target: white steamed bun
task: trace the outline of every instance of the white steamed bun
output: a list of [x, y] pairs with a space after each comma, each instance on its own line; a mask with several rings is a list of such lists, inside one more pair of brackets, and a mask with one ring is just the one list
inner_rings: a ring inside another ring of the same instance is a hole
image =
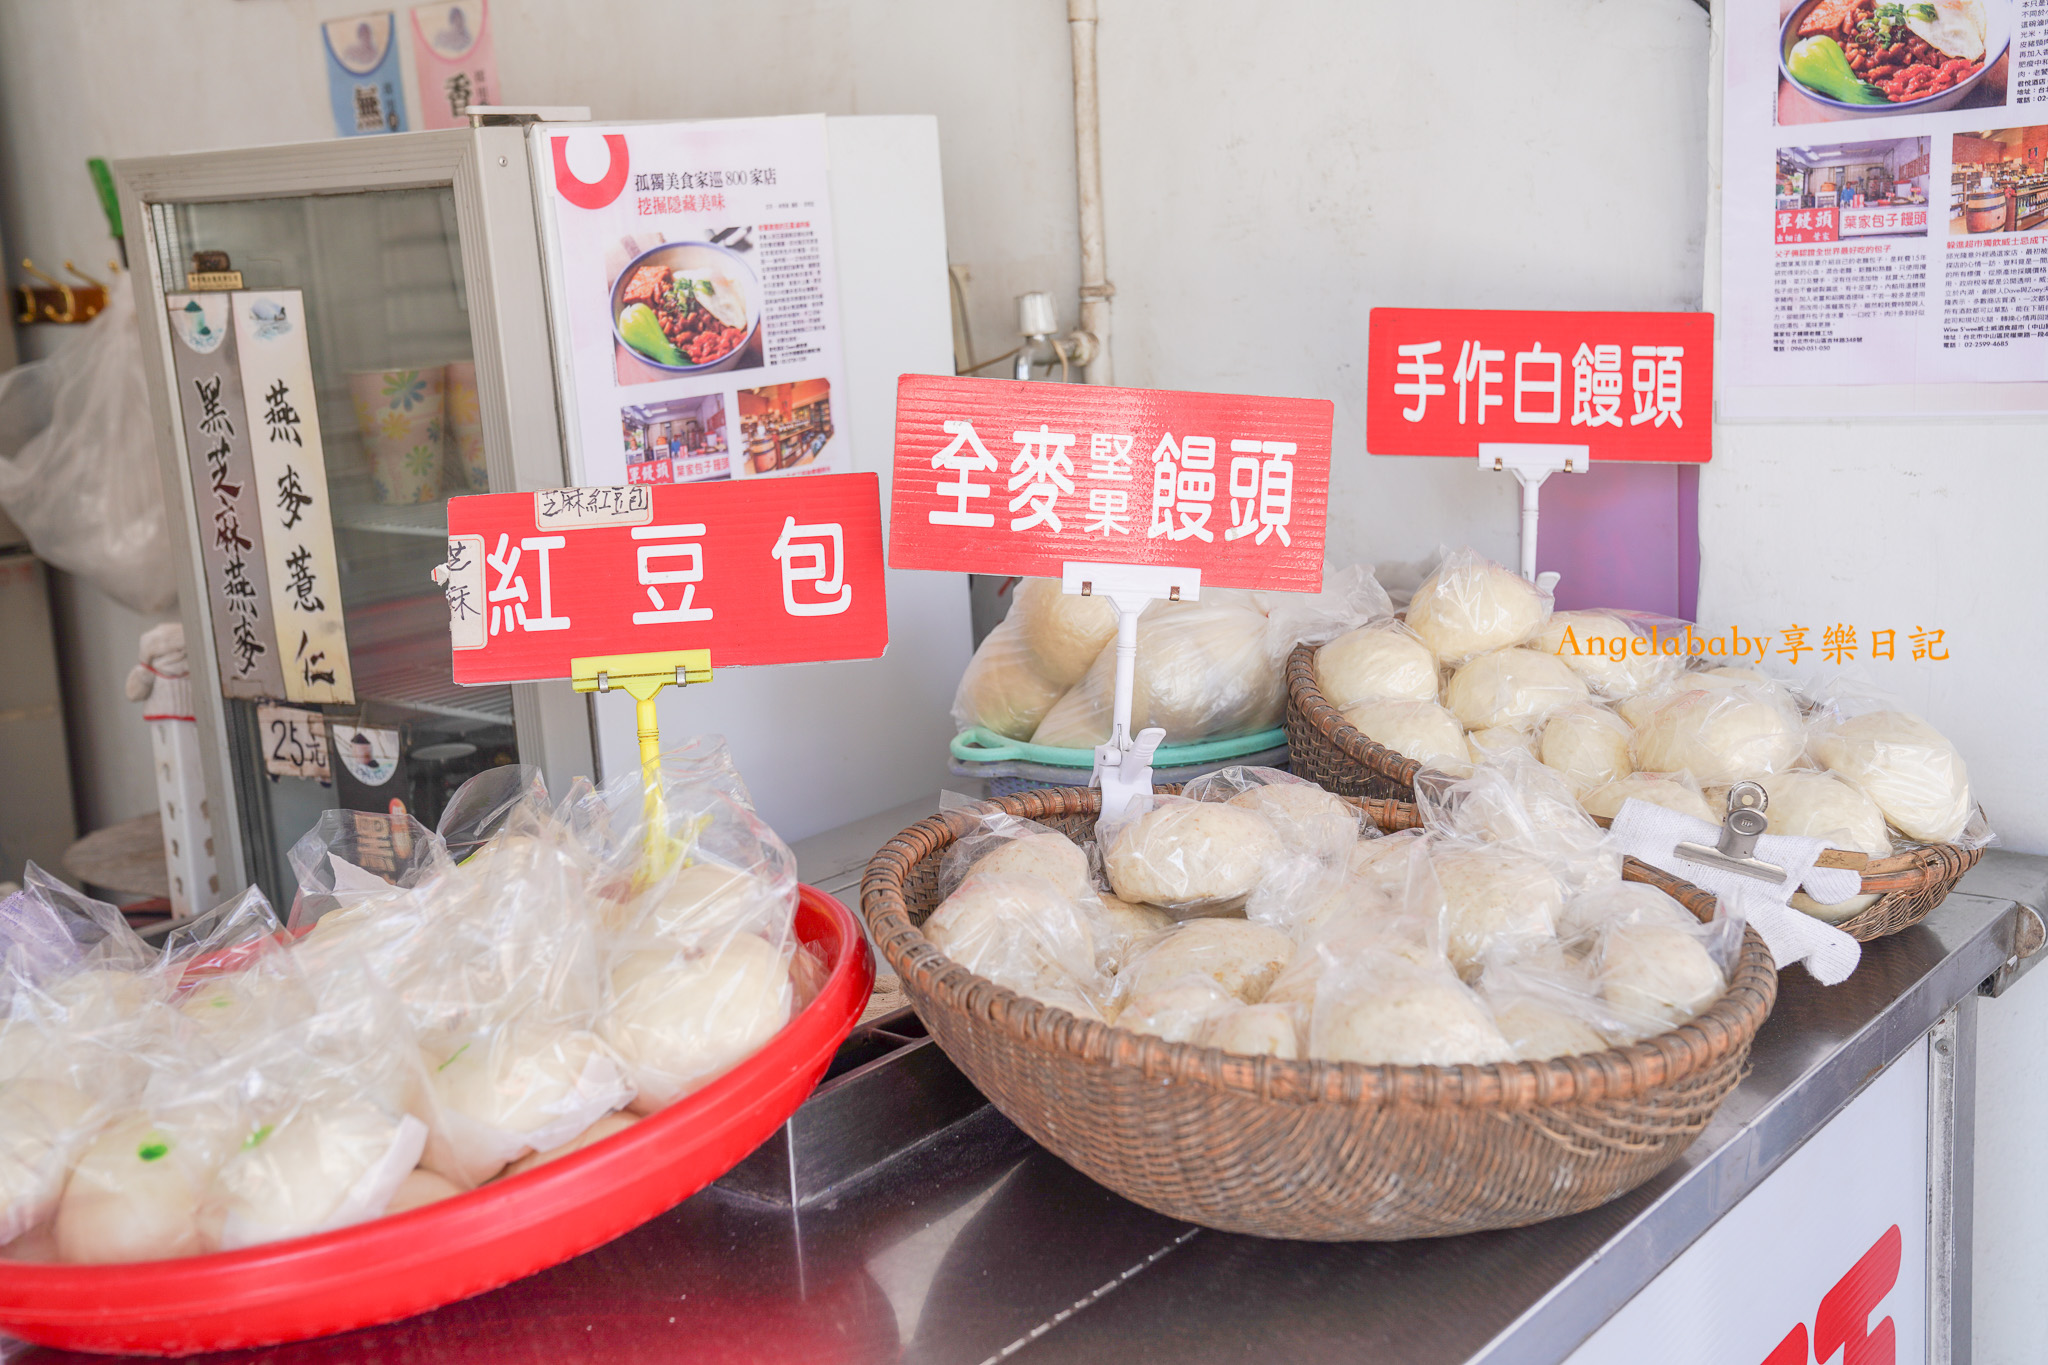
[[1388, 979], [1373, 988], [1338, 994], [1325, 987], [1318, 990], [1313, 1019], [1311, 1055], [1331, 1060], [1374, 1064], [1425, 1065], [1490, 1064], [1514, 1060], [1514, 1050], [1476, 993], [1447, 971], [1413, 967], [1387, 972]]
[[1397, 699], [1383, 699], [1356, 703], [1340, 712], [1344, 720], [1373, 741], [1402, 756], [1415, 759], [1425, 767], [1458, 775], [1468, 771], [1470, 751], [1457, 717], [1435, 702]]
[[1233, 796], [1225, 804], [1254, 812], [1267, 820], [1283, 843], [1292, 851], [1329, 860], [1343, 857], [1359, 837], [1359, 812], [1336, 795], [1310, 783], [1282, 781], [1250, 788]]
[[1966, 765], [1954, 745], [1920, 717], [1897, 710], [1881, 710], [1855, 716], [1818, 728], [1811, 745], [1816, 760], [1870, 797], [1893, 827], [1911, 839], [1932, 843], [1954, 841], [1965, 831], [1973, 809]]
[[1469, 975], [1490, 951], [1532, 946], [1555, 937], [1556, 918], [1565, 900], [1562, 886], [1540, 858], [1492, 846], [1437, 851], [1432, 859], [1446, 907], [1446, 954], [1454, 966]]
[[1388, 698], [1437, 701], [1439, 692], [1439, 666], [1428, 646], [1412, 631], [1394, 622], [1375, 622], [1344, 633], [1320, 648], [1315, 659], [1316, 681], [1326, 701], [1340, 710], [1359, 701]]
[[393, 1195], [420, 1157], [427, 1131], [418, 1119], [394, 1117], [372, 1104], [305, 1105], [271, 1129], [258, 1129], [222, 1164], [203, 1214], [223, 1251], [320, 1232], [383, 1215]]
[[1017, 588], [1012, 610], [1020, 622], [1022, 642], [1035, 661], [1037, 673], [1062, 691], [1080, 681], [1103, 648], [1116, 638], [1119, 611], [1106, 596], [1065, 594], [1059, 579], [1027, 578]]
[[1610, 819], [1617, 817], [1625, 800], [1634, 799], [1659, 806], [1710, 823], [1719, 824], [1719, 818], [1704, 797], [1676, 774], [1638, 771], [1587, 792], [1580, 800], [1588, 814]]
[[[1554, 612], [1530, 646], [1560, 659], [1585, 681], [1594, 694], [1614, 701], [1655, 690], [1674, 680], [1684, 668], [1683, 656], [1648, 652], [1652, 642], [1620, 616], [1600, 611]], [[1633, 653], [1633, 641], [1642, 640], [1643, 653]], [[1617, 644], [1628, 653], [1616, 654]], [[1603, 642], [1596, 653], [1593, 641]]]
[[64, 1189], [55, 1220], [59, 1258], [72, 1263], [132, 1262], [180, 1257], [208, 1251], [200, 1216], [202, 1203], [228, 1147], [227, 1134], [201, 1123], [158, 1126], [148, 1114], [134, 1114], [111, 1125], [85, 1150]]
[[1108, 839], [1103, 864], [1112, 888], [1122, 899], [1176, 909], [1225, 906], [1240, 902], [1256, 886], [1264, 867], [1284, 850], [1281, 839], [1269, 821], [1253, 811], [1226, 804], [1176, 800], [1163, 803], [1116, 832]]
[[1613, 783], [1632, 772], [1631, 733], [1626, 723], [1608, 709], [1589, 703], [1579, 703], [1554, 712], [1545, 724], [1539, 751], [1540, 762], [1561, 774], [1576, 795]]
[[637, 1094], [631, 1105], [637, 1113], [650, 1113], [699, 1088], [754, 1052], [789, 1021], [793, 991], [785, 955], [757, 935], [740, 931], [710, 952], [680, 953], [663, 949], [645, 949], [627, 955], [611, 972], [611, 1007], [599, 1024], [602, 1037], [618, 1055]]
[[1456, 670], [1444, 690], [1444, 704], [1464, 726], [1475, 731], [1520, 722], [1534, 722], [1561, 708], [1585, 701], [1588, 695], [1586, 683], [1557, 657], [1530, 648], [1509, 648], [1478, 655]]
[[1695, 935], [1674, 924], [1636, 920], [1611, 924], [1602, 933], [1597, 955], [1596, 973], [1603, 998], [1620, 1009], [1656, 1017], [1674, 1025], [1685, 1023], [1712, 1004], [1727, 987], [1720, 969]]
[[1799, 758], [1805, 742], [1798, 718], [1773, 701], [1744, 689], [1693, 690], [1681, 692], [1648, 715], [1636, 732], [1637, 765], [1646, 770], [1672, 772], [1685, 768], [1704, 786], [1722, 786], [1783, 771]]
[[1583, 1019], [1569, 1012], [1526, 998], [1518, 998], [1494, 1011], [1495, 1023], [1512, 1047], [1517, 1060], [1538, 1061], [1605, 1050], [1608, 1045], [1605, 1039]]
[[1469, 552], [1451, 555], [1415, 592], [1406, 614], [1407, 623], [1444, 663], [1456, 664], [1480, 653], [1520, 644], [1535, 635], [1544, 622], [1550, 601], [1521, 576]]
[[1277, 1003], [1247, 1006], [1207, 1018], [1197, 1033], [1196, 1042], [1228, 1052], [1254, 1056], [1265, 1055], [1291, 1061], [1298, 1057], [1297, 1036], [1291, 1012]]

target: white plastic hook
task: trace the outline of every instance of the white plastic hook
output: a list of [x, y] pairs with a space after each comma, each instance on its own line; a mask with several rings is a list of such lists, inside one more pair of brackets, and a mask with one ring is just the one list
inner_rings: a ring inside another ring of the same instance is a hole
[[1101, 820], [1119, 819], [1135, 796], [1152, 793], [1151, 760], [1166, 735], [1160, 727], [1149, 727], [1133, 737], [1131, 730], [1138, 617], [1151, 600], [1198, 601], [1200, 593], [1200, 569], [1087, 562], [1065, 562], [1061, 581], [1066, 594], [1106, 597], [1118, 610], [1117, 658], [1111, 740], [1097, 748], [1090, 784], [1102, 790]]

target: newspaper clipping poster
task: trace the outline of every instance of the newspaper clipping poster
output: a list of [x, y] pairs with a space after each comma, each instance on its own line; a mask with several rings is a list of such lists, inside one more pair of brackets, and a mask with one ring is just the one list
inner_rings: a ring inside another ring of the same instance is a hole
[[673, 483], [849, 471], [853, 461], [840, 407], [844, 392], [823, 117], [538, 128], [558, 340], [580, 483]]
[[1940, 0], [1893, 4], [1880, 0], [1727, 0], [1724, 106], [1721, 318], [1724, 380], [1729, 387], [2008, 384], [2048, 379], [2048, 0]]

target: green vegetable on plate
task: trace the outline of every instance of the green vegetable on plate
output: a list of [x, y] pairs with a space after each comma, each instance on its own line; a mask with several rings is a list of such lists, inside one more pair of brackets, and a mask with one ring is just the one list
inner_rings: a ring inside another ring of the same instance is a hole
[[655, 312], [644, 303], [632, 303], [620, 312], [618, 327], [620, 336], [631, 347], [659, 363], [674, 366], [686, 365], [684, 357], [663, 332]]
[[1787, 59], [1787, 68], [1796, 80], [1819, 93], [1845, 103], [1864, 105], [1881, 105], [1891, 103], [1880, 90], [1861, 79], [1852, 69], [1842, 48], [1833, 38], [1819, 35], [1803, 39], [1792, 47]]

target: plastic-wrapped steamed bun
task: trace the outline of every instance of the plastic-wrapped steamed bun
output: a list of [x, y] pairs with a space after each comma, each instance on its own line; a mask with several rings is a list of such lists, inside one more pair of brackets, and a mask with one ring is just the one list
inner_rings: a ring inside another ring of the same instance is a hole
[[1390, 698], [1437, 701], [1440, 687], [1439, 665], [1433, 652], [1414, 631], [1397, 622], [1383, 621], [1360, 626], [1334, 639], [1319, 649], [1314, 665], [1317, 684], [1325, 699], [1340, 710], [1359, 701]]
[[1178, 922], [1167, 912], [1156, 907], [1127, 901], [1112, 894], [1098, 894], [1101, 913], [1098, 931], [1099, 956], [1106, 971], [1117, 971], [1138, 950], [1160, 935], [1173, 929]]
[[1486, 763], [1511, 750], [1518, 751], [1533, 758], [1537, 753], [1537, 737], [1531, 728], [1516, 723], [1474, 730], [1466, 736], [1471, 762], [1475, 765]]
[[[1205, 591], [1198, 601], [1152, 603], [1138, 624], [1132, 704], [1132, 731], [1154, 726], [1164, 729], [1168, 745], [1254, 733], [1278, 725], [1285, 707], [1284, 668], [1286, 648], [1276, 650], [1267, 615], [1255, 594], [1221, 589]], [[1056, 747], [1091, 748], [1109, 740], [1114, 706], [1115, 650], [1104, 649], [1086, 675], [1050, 708], [1031, 738], [1034, 743]]]
[[1434, 573], [1420, 585], [1410, 602], [1405, 621], [1444, 663], [1455, 665], [1481, 653], [1521, 644], [1537, 634], [1549, 614], [1552, 599], [1518, 575], [1466, 548], [1449, 555]]
[[47, 1221], [55, 1211], [74, 1161], [107, 1117], [105, 1108], [76, 1086], [61, 1081], [22, 1079], [0, 1084], [0, 1245], [11, 1241]]
[[985, 876], [1022, 875], [1042, 877], [1078, 900], [1093, 894], [1087, 854], [1066, 835], [1039, 823], [994, 809], [978, 816], [978, 826], [956, 838], [943, 857], [940, 888], [948, 896], [971, 873]]
[[1025, 578], [1016, 590], [1011, 611], [1019, 621], [1022, 641], [1043, 677], [1062, 690], [1079, 682], [1101, 652], [1117, 636], [1118, 610], [1106, 596], [1065, 594], [1059, 579]]
[[1726, 978], [1698, 937], [1682, 927], [1659, 922], [1626, 922], [1609, 925], [1601, 934], [1591, 961], [1603, 998], [1618, 1008], [1656, 1016], [1673, 1025], [1685, 1023], [1712, 1004], [1726, 990]]
[[1357, 959], [1327, 973], [1317, 985], [1310, 1029], [1309, 1056], [1368, 1064], [1425, 1065], [1490, 1064], [1514, 1060], [1514, 1050], [1477, 994], [1444, 963], [1418, 962], [1406, 954], [1368, 950]]
[[1157, 1036], [1169, 1042], [1193, 1042], [1210, 1022], [1242, 1008], [1242, 1002], [1208, 976], [1190, 975], [1155, 983], [1125, 1000], [1115, 1020], [1117, 1026], [1134, 1032]]
[[1929, 843], [1951, 842], [1959, 838], [1968, 826], [1973, 809], [1967, 767], [1953, 744], [1920, 717], [1900, 710], [1876, 710], [1817, 726], [1811, 742], [1812, 755], [1824, 766], [1858, 788], [1874, 802], [1892, 826], [1908, 838]]
[[1769, 697], [1746, 688], [1683, 691], [1657, 708], [1643, 720], [1636, 733], [1636, 756], [1639, 767], [1651, 771], [1687, 770], [1705, 787], [1764, 777], [1787, 769], [1800, 757], [1806, 743], [1799, 717]]
[[1587, 700], [1586, 683], [1556, 656], [1525, 648], [1509, 648], [1476, 656], [1457, 669], [1444, 689], [1444, 704], [1467, 729], [1479, 730], [1519, 722], [1534, 722], [1559, 709]]
[[423, 1165], [466, 1187], [481, 1183], [527, 1152], [552, 1148], [633, 1099], [634, 1091], [611, 1050], [592, 1032], [543, 1018], [529, 1018], [472, 1034], [432, 1037], [423, 1049], [434, 1112]]
[[306, 1103], [276, 1124], [258, 1126], [221, 1166], [201, 1218], [222, 1251], [316, 1233], [381, 1216], [422, 1153], [428, 1130], [412, 1115], [395, 1116], [373, 1103]]
[[695, 1090], [753, 1053], [788, 1022], [794, 997], [786, 952], [755, 934], [737, 931], [715, 947], [693, 951], [652, 945], [627, 954], [610, 972], [611, 1005], [599, 1023], [599, 1034], [618, 1056], [636, 1093], [632, 1108], [648, 1114]]
[[[1558, 658], [1583, 679], [1594, 694], [1613, 701], [1654, 691], [1674, 681], [1685, 666], [1680, 655], [1650, 652], [1652, 643], [1629, 619], [1613, 613], [1597, 611], [1554, 612], [1530, 646]], [[1634, 648], [1637, 640], [1643, 642], [1640, 653]]]
[[[1792, 770], [1766, 779], [1768, 832], [1822, 839], [1831, 847], [1864, 853], [1877, 858], [1888, 857], [1894, 850], [1882, 812], [1868, 796], [1837, 776], [1823, 772]], [[1800, 890], [1792, 895], [1792, 906], [1831, 923], [1839, 923], [1876, 902], [1878, 896], [1860, 893], [1833, 904], [1821, 904]]]
[[1541, 763], [1559, 772], [1578, 795], [1614, 782], [1632, 773], [1631, 744], [1632, 734], [1626, 722], [1605, 707], [1582, 702], [1553, 712], [1545, 723], [1539, 753]]
[[1022, 621], [1007, 616], [983, 641], [970, 660], [958, 686], [952, 709], [954, 721], [964, 730], [979, 726], [1014, 740], [1029, 740], [1068, 687], [1046, 676], [1023, 639]]
[[1539, 1061], [1606, 1050], [1608, 1042], [1583, 1016], [1527, 996], [1517, 996], [1493, 1003], [1494, 1022], [1512, 1046], [1516, 1060]]
[[1188, 922], [1147, 946], [1119, 976], [1118, 990], [1135, 1001], [1187, 976], [1209, 979], [1240, 1003], [1256, 1005], [1293, 955], [1296, 944], [1282, 931], [1246, 920], [1205, 919]]
[[1259, 1004], [1246, 1006], [1205, 1019], [1195, 1038], [1198, 1043], [1241, 1055], [1272, 1056], [1285, 1060], [1295, 1060], [1299, 1054], [1297, 1033], [1291, 1011], [1280, 1005]]
[[1639, 800], [1718, 825], [1720, 818], [1692, 781], [1689, 773], [1667, 773], [1638, 771], [1586, 792], [1580, 800], [1587, 814], [1611, 819], [1619, 815], [1622, 805], [1629, 799]]
[[1100, 992], [1095, 929], [1082, 905], [1055, 884], [1033, 874], [972, 874], [927, 918], [922, 931], [932, 944], [959, 964], [1012, 990], [1035, 998], [1060, 997], [1052, 1002], [1081, 1014], [1066, 1000], [1076, 996], [1091, 1001]]
[[1342, 718], [1370, 739], [1395, 753], [1419, 761], [1424, 767], [1460, 775], [1470, 769], [1470, 750], [1457, 717], [1436, 702], [1396, 699], [1382, 699], [1356, 703], [1341, 710]]
[[137, 1111], [109, 1125], [82, 1154], [64, 1189], [55, 1219], [58, 1257], [70, 1263], [114, 1263], [175, 1258], [209, 1251], [200, 1213], [217, 1170], [235, 1145], [234, 1112], [224, 1108], [214, 1115], [188, 1111], [162, 1120], [148, 1111]]
[[1270, 863], [1284, 852], [1282, 840], [1270, 822], [1256, 812], [1229, 805], [1156, 795], [1149, 812], [1101, 834], [1104, 868], [1113, 890], [1122, 899], [1159, 906], [1177, 914], [1223, 912], [1241, 905]]
[[1469, 978], [1488, 955], [1523, 950], [1554, 939], [1556, 917], [1564, 903], [1564, 888], [1540, 858], [1496, 846], [1448, 844], [1433, 851], [1432, 861], [1446, 906], [1446, 952], [1452, 964]]
[[1289, 850], [1331, 862], [1344, 858], [1360, 835], [1362, 814], [1340, 797], [1298, 777], [1274, 769], [1249, 766], [1228, 768], [1195, 779], [1184, 787], [1182, 794], [1197, 801], [1217, 801], [1258, 814], [1267, 820]]

